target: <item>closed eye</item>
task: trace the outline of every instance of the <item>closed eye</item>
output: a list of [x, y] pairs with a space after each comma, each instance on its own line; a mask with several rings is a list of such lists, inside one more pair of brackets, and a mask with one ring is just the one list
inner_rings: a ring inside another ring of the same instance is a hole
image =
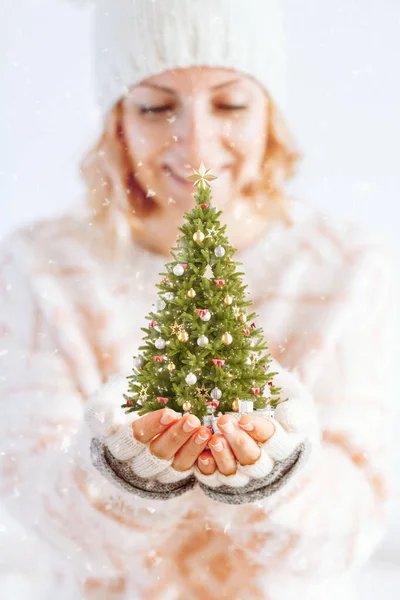
[[171, 111], [174, 109], [173, 105], [162, 105], [158, 106], [141, 106], [140, 109], [140, 114], [158, 114]]
[[217, 104], [216, 107], [217, 108], [221, 110], [232, 111], [248, 109], [248, 106], [243, 104], [242, 105], [222, 104]]

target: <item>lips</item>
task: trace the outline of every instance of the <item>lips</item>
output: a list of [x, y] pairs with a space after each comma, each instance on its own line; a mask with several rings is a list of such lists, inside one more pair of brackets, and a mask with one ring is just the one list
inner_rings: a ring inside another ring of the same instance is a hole
[[193, 186], [193, 183], [186, 178], [193, 173], [192, 172], [175, 169], [171, 169], [169, 166], [165, 165], [163, 167], [163, 172], [169, 177], [175, 181], [186, 186], [191, 187]]
[[[177, 167], [171, 167], [168, 165], [164, 164], [162, 168], [164, 173], [169, 177], [175, 181], [179, 183], [189, 187], [193, 187], [193, 182], [188, 181], [187, 177], [193, 174], [193, 170], [187, 170]], [[226, 172], [228, 167], [220, 167], [218, 170], [213, 169], [212, 172], [219, 177]]]

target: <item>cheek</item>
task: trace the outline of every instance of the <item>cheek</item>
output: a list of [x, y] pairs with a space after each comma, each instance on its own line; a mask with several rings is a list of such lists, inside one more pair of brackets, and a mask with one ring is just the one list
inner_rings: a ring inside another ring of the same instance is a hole
[[126, 128], [126, 138], [130, 153], [133, 158], [135, 165], [141, 163], [143, 167], [148, 168], [159, 158], [168, 141], [166, 127], [155, 124], [138, 122], [128, 122]]
[[253, 111], [244, 118], [233, 120], [228, 137], [237, 153], [244, 158], [253, 160], [263, 154], [267, 143], [267, 121], [264, 109], [263, 111]]

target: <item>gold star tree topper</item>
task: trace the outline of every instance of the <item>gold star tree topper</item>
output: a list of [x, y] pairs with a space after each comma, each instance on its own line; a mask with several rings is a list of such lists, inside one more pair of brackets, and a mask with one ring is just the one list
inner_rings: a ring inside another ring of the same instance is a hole
[[206, 169], [203, 162], [202, 163], [197, 171], [193, 169], [193, 174], [187, 177], [187, 179], [194, 182], [194, 187], [200, 186], [205, 190], [206, 186], [211, 187], [210, 182], [218, 178], [211, 173], [210, 169]]

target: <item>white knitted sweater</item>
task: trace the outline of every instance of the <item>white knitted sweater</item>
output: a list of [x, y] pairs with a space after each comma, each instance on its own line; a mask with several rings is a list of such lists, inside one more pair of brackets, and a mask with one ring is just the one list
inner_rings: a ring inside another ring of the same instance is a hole
[[234, 599], [292, 600], [352, 599], [351, 574], [368, 559], [382, 535], [387, 511], [391, 405], [395, 397], [390, 388], [392, 286], [393, 270], [380, 246], [351, 225], [334, 221], [298, 204], [292, 208], [294, 223], [289, 229], [280, 224], [235, 258], [243, 261], [251, 296], [274, 357], [304, 388], [312, 403], [301, 417], [305, 428], [318, 421], [318, 439], [307, 465], [273, 496], [249, 505], [228, 506], [209, 499], [197, 489], [167, 501], [148, 500], [125, 494], [94, 469], [89, 458], [90, 435], [83, 424], [84, 401], [114, 373], [128, 374], [142, 334], [140, 328], [156, 297], [155, 285], [166, 260], [129, 242], [115, 261], [107, 252], [103, 233], [84, 216], [76, 214], [17, 232], [3, 244], [0, 254], [0, 376], [2, 411], [0, 430], [1, 500], [32, 535], [40, 539], [50, 567], [45, 577], [48, 585], [65, 592], [65, 598], [173, 600]]

